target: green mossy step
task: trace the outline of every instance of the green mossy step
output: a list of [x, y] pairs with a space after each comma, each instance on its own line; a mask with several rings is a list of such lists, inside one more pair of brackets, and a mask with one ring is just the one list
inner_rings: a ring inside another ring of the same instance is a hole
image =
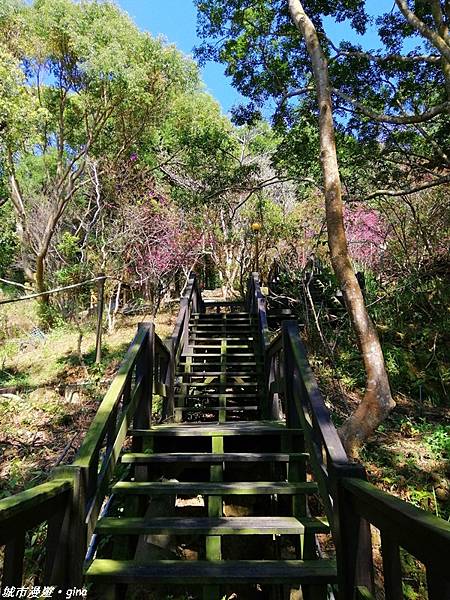
[[307, 531], [314, 534], [329, 533], [329, 526], [325, 520], [315, 518], [275, 517], [228, 517], [210, 518], [205, 517], [195, 518], [178, 518], [154, 517], [147, 521], [141, 518], [101, 518], [97, 524], [95, 532], [104, 535], [150, 535], [154, 534], [175, 535], [303, 535]]
[[337, 579], [335, 563], [325, 559], [308, 561], [294, 560], [272, 561], [267, 560], [219, 561], [200, 561], [166, 560], [147, 562], [109, 560], [105, 559], [97, 559], [92, 562], [85, 574], [87, 581], [96, 581], [108, 584], [123, 583], [127, 584], [138, 583], [147, 583], [154, 584], [169, 583], [201, 585], [208, 584], [248, 583], [285, 584], [313, 584], [322, 585], [336, 583]]
[[228, 412], [256, 412], [261, 408], [257, 405], [241, 405], [229, 406], [222, 406], [224, 407], [216, 406], [196, 406], [192, 407], [188, 406], [179, 407], [175, 407], [175, 412], [181, 413], [185, 412], [196, 413], [202, 413], [223, 411]]
[[277, 435], [302, 434], [302, 429], [288, 429], [283, 422], [265, 421], [248, 421], [244, 422], [221, 424], [216, 423], [197, 425], [199, 424], [159, 425], [146, 429], [130, 429], [129, 435], [139, 437], [172, 436], [187, 437], [207, 436], [212, 437], [240, 436]]
[[208, 371], [201, 372], [197, 371], [193, 372], [179, 371], [176, 373], [176, 377], [193, 377], [198, 378], [202, 377], [206, 378], [211, 377], [218, 377], [222, 375], [225, 375], [230, 378], [254, 378], [253, 374], [246, 371]]
[[[224, 366], [224, 372], [229, 372], [225, 370], [225, 369], [240, 368], [240, 369], [249, 367], [253, 367], [253, 372], [261, 371], [263, 366], [262, 361], [230, 361], [228, 356], [226, 366]], [[195, 358], [199, 359], [204, 360], [204, 357], [195, 355], [191, 357], [192, 361], [189, 366], [201, 368], [202, 367], [208, 367], [208, 370], [205, 370], [205, 373], [210, 373], [209, 369], [213, 367], [219, 367], [223, 366], [219, 361], [198, 362], [194, 362]], [[186, 364], [185, 359], [184, 361], [182, 356], [180, 359], [181, 360], [180, 364], [182, 365]], [[210, 355], [206, 357], [212, 358]], [[246, 371], [248, 374], [249, 370]]]
[[203, 464], [253, 462], [276, 462], [287, 463], [291, 461], [299, 461], [304, 462], [309, 457], [308, 453], [222, 453], [218, 454], [208, 453], [157, 453], [153, 454], [139, 453], [127, 453], [121, 456], [122, 463], [131, 464], [175, 463], [199, 463]]
[[236, 392], [211, 392], [207, 391], [209, 387], [213, 386], [209, 386], [204, 390], [199, 389], [197, 394], [181, 393], [176, 393], [173, 397], [182, 399], [203, 400], [209, 398], [227, 398], [231, 399], [235, 398], [242, 399], [250, 399], [253, 401], [258, 398], [259, 394], [256, 392], [253, 393], [248, 391]]
[[254, 482], [175, 482], [171, 481], [145, 482], [122, 481], [115, 484], [112, 488], [113, 493], [124, 495], [148, 495], [152, 496], [161, 495], [193, 496], [200, 495], [210, 496], [261, 495], [286, 495], [313, 494], [318, 490], [317, 482], [284, 482], [270, 481], [262, 482], [258, 481]]
[[196, 321], [211, 320], [218, 321], [243, 320], [251, 321], [252, 319], [250, 313], [240, 312], [231, 312], [227, 313], [191, 313], [190, 321]]
[[234, 382], [219, 382], [194, 382], [182, 384], [189, 389], [193, 389], [200, 390], [212, 388], [258, 388], [258, 382], [244, 382], [240, 383]]

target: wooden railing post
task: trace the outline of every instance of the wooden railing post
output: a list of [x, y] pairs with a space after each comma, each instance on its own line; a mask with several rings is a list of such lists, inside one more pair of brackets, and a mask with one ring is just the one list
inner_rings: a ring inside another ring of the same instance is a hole
[[84, 563], [87, 551], [88, 541], [93, 532], [88, 530], [87, 523], [87, 514], [89, 507], [88, 486], [89, 468], [73, 465], [59, 467], [55, 472], [55, 480], [67, 480], [71, 482], [71, 488], [66, 505], [62, 509], [60, 514], [49, 520], [47, 546], [47, 554], [44, 575], [44, 584], [49, 585], [54, 585], [62, 588], [81, 587], [83, 582]]
[[164, 382], [167, 388], [167, 397], [164, 403], [162, 413], [163, 421], [173, 416], [174, 412], [174, 401], [175, 367], [176, 360], [175, 353], [175, 346], [174, 339], [170, 337], [165, 343], [169, 353], [169, 358], [166, 367], [166, 371], [164, 377]]
[[347, 493], [342, 483], [343, 477], [351, 477], [366, 480], [366, 475], [364, 467], [358, 464], [349, 463], [329, 465], [329, 472], [333, 501], [333, 530], [336, 552], [338, 574], [339, 600], [354, 600], [356, 586], [365, 586], [370, 592], [374, 594], [374, 582], [371, 531], [369, 523], [358, 514], [351, 495]]
[[139, 331], [146, 330], [147, 334], [143, 343], [141, 353], [137, 359], [136, 370], [136, 381], [142, 380], [140, 399], [136, 411], [134, 418], [134, 427], [145, 429], [149, 428], [151, 424], [152, 412], [153, 386], [154, 356], [154, 323], [139, 323], [138, 327]]
[[282, 322], [282, 328], [283, 370], [284, 390], [286, 417], [286, 425], [290, 428], [301, 428], [301, 422], [295, 403], [294, 394], [294, 359], [290, 339], [290, 330], [293, 326], [297, 326], [296, 321], [286, 321], [288, 320]]

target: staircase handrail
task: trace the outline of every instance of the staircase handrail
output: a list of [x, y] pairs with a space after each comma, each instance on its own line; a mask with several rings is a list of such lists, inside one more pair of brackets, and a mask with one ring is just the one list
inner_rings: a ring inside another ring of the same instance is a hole
[[80, 586], [82, 582], [83, 566], [89, 540], [93, 533], [123, 444], [131, 424], [136, 428], [149, 428], [152, 421], [152, 403], [154, 394], [161, 396], [164, 402], [170, 404], [173, 390], [169, 383], [173, 376], [170, 371], [172, 357], [162, 340], [155, 334], [154, 323], [141, 323], [115, 376], [99, 407], [73, 463], [54, 470], [51, 481], [0, 501], [1, 543], [6, 545], [3, 573], [2, 587], [21, 585], [25, 550], [25, 534], [38, 524], [48, 523], [46, 550], [47, 554], [47, 564], [42, 577], [42, 584], [61, 586]]
[[400, 546], [426, 566], [429, 600], [439, 600], [450, 597], [450, 577], [447, 560], [450, 555], [450, 523], [383, 491], [367, 481], [364, 466], [349, 460], [308, 361], [306, 351], [301, 341], [297, 321], [290, 320], [282, 323], [281, 331], [266, 348], [266, 362], [268, 405], [273, 417], [278, 403], [283, 405], [287, 426], [303, 430], [306, 449], [310, 456], [312, 474], [317, 483], [332, 530], [336, 549], [340, 600], [348, 600], [356, 598], [374, 599], [374, 567], [370, 524], [380, 529], [383, 553], [384, 585], [387, 600], [395, 600], [402, 597], [402, 574], [400, 556]]
[[261, 334], [262, 351], [265, 352], [270, 342], [269, 330], [267, 316], [267, 300], [261, 290], [261, 284], [259, 275], [257, 272], [253, 272], [250, 277], [248, 285], [247, 300], [248, 311], [251, 317], [255, 317]]
[[191, 274], [184, 294], [180, 301], [180, 308], [175, 325], [174, 331], [170, 340], [170, 348], [173, 353], [175, 362], [176, 362], [188, 343], [189, 333], [189, 322], [192, 312], [204, 312], [205, 308], [198, 282], [197, 274]]

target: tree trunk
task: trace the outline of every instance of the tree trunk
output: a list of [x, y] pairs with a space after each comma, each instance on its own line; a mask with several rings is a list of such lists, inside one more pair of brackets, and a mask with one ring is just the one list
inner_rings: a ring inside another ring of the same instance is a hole
[[[47, 252], [40, 252], [36, 257], [36, 271], [35, 273], [36, 289], [39, 295], [45, 293], [45, 257], [47, 256]], [[50, 298], [48, 294], [38, 297], [40, 312], [40, 318], [43, 326], [51, 326], [50, 317], [47, 310], [50, 303]]]
[[327, 59], [321, 47], [315, 26], [304, 11], [302, 4], [299, 0], [288, 0], [290, 14], [295, 25], [304, 37], [308, 53], [311, 58], [319, 108], [320, 155], [324, 181], [328, 242], [332, 265], [342, 290], [350, 318], [363, 359], [366, 375], [366, 392], [355, 413], [341, 427], [340, 434], [346, 449], [350, 456], [355, 457], [360, 446], [384, 419], [395, 405], [392, 398], [381, 347], [376, 330], [366, 310], [362, 293], [355, 275], [349, 255], [343, 216], [342, 191], [337, 158]]

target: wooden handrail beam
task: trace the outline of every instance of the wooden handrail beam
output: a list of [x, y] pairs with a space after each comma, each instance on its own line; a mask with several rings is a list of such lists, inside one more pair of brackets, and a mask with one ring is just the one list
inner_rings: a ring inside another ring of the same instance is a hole
[[381, 531], [388, 531], [390, 536], [402, 547], [426, 565], [432, 564], [433, 568], [445, 577], [450, 578], [449, 568], [450, 546], [450, 523], [432, 514], [381, 490], [368, 482], [363, 480], [344, 477], [341, 481], [341, 485], [352, 498], [354, 507], [359, 515], [370, 522]]
[[60, 480], [52, 480], [29, 489], [4, 499], [0, 500], [0, 544], [5, 544], [20, 532], [28, 530], [44, 522], [54, 514], [55, 508], [68, 498], [72, 487], [71, 481], [67, 479]]

